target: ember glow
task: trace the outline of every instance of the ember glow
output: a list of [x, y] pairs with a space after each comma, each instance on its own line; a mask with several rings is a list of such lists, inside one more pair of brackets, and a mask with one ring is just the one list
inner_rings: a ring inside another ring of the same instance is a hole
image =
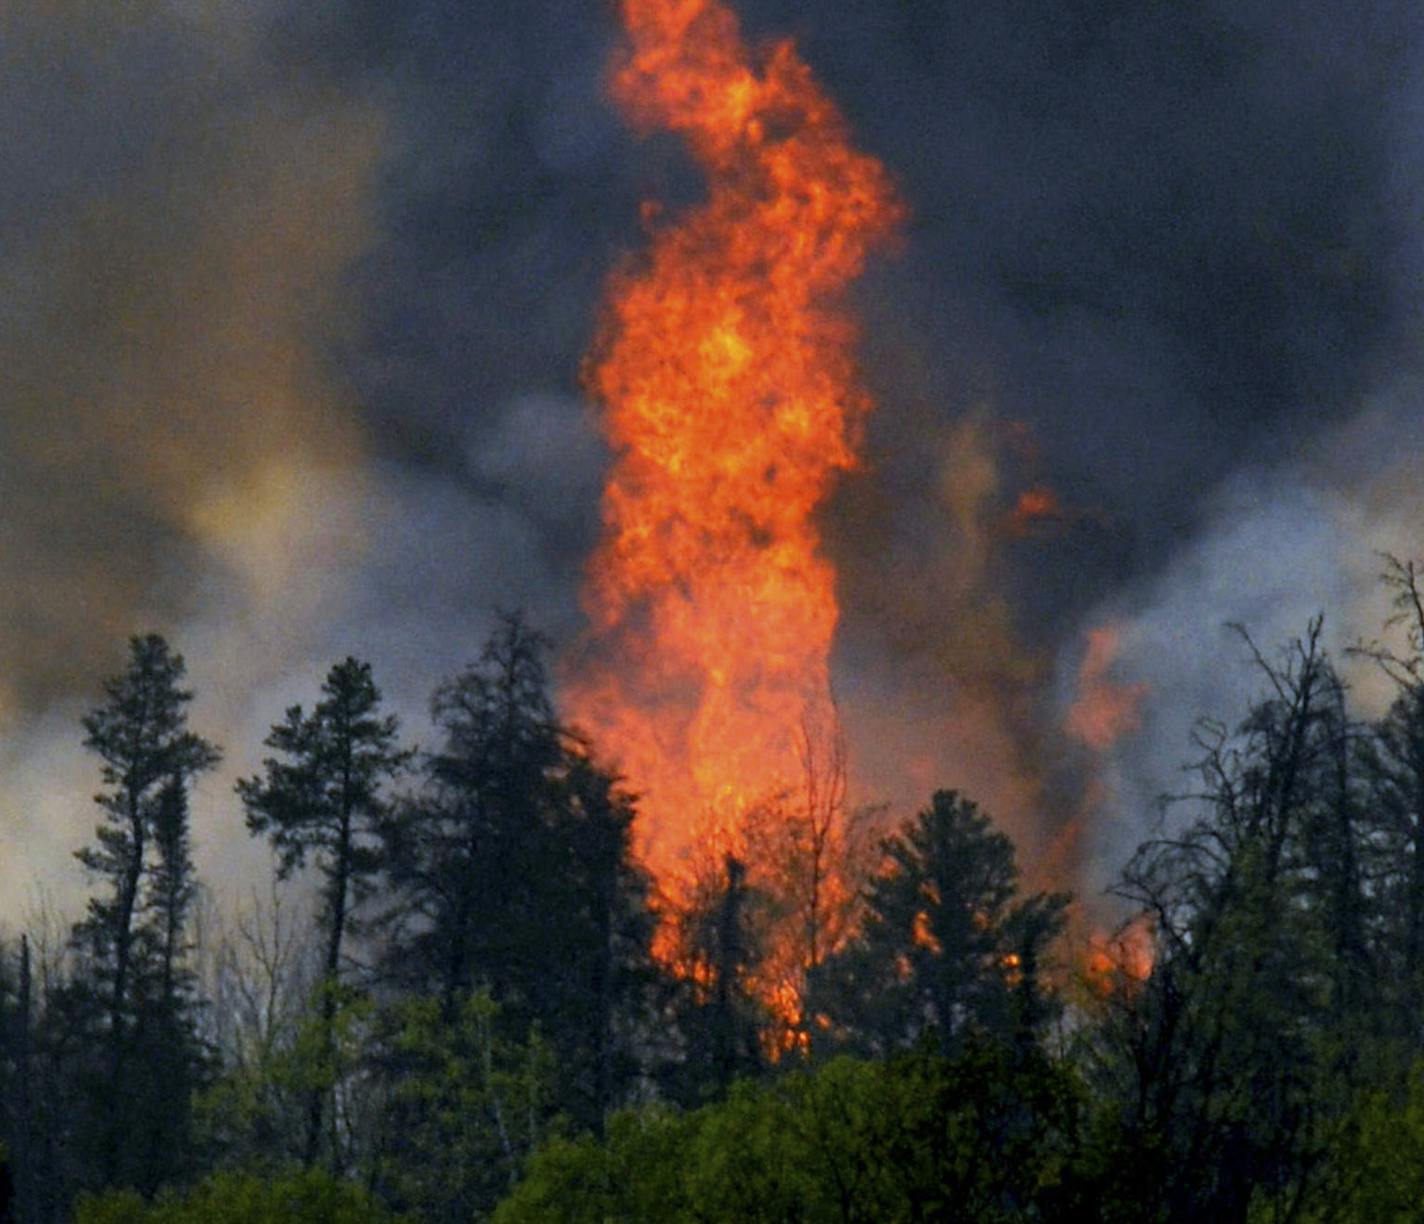
[[1153, 928], [1147, 916], [1138, 916], [1114, 933], [1097, 932], [1090, 941], [1086, 962], [1086, 980], [1092, 990], [1103, 997], [1116, 994], [1131, 996], [1151, 975], [1156, 956], [1156, 946]]
[[1021, 493], [1007, 524], [1012, 535], [1028, 535], [1038, 527], [1063, 522], [1067, 515], [1055, 492], [1047, 486], [1038, 485]]
[[1141, 705], [1148, 695], [1148, 687], [1143, 683], [1122, 683], [1114, 680], [1110, 674], [1120, 648], [1121, 633], [1117, 625], [1107, 624], [1088, 631], [1086, 651], [1078, 672], [1078, 696], [1066, 716], [1066, 728], [1070, 734], [1091, 749], [1100, 752], [1106, 751], [1121, 738], [1138, 730], [1141, 723]]
[[856, 331], [839, 298], [874, 246], [892, 234], [900, 211], [883, 167], [850, 146], [844, 122], [787, 41], [754, 51], [743, 42], [734, 14], [713, 0], [624, 0], [621, 11], [630, 44], [611, 81], [615, 99], [640, 128], [681, 134], [707, 178], [706, 200], [653, 234], [649, 250], [614, 279], [586, 381], [616, 456], [603, 496], [604, 537], [588, 569], [583, 603], [591, 625], [564, 692], [566, 706], [643, 796], [637, 849], [673, 901], [687, 897], [695, 857], [741, 848], [740, 819], [751, 806], [801, 782], [803, 728], [830, 724], [829, 652], [838, 617], [833, 566], [821, 555], [814, 515], [838, 474], [854, 467], [859, 427], [871, 404], [856, 382], [852, 352]]

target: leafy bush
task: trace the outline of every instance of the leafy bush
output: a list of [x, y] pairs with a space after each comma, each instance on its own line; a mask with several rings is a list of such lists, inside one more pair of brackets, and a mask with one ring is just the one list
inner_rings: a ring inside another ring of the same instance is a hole
[[130, 1189], [83, 1197], [77, 1205], [76, 1224], [289, 1224], [295, 1220], [307, 1224], [395, 1224], [399, 1219], [359, 1187], [337, 1180], [322, 1170], [309, 1170], [271, 1179], [238, 1173], [223, 1173], [210, 1177], [182, 1195], [165, 1195], [150, 1205]]
[[840, 1058], [815, 1071], [794, 1073], [771, 1085], [739, 1084], [726, 1101], [683, 1115], [655, 1108], [615, 1116], [602, 1144], [590, 1138], [552, 1142], [535, 1154], [524, 1182], [496, 1213], [497, 1224], [597, 1224], [612, 1219], [668, 1224], [703, 1220], [885, 1222], [931, 1219], [989, 1224], [1000, 1221], [1087, 1218], [1084, 1149], [1085, 1096], [1071, 1072], [1035, 1054], [992, 1043], [978, 1043], [953, 1060], [921, 1052], [883, 1063]]

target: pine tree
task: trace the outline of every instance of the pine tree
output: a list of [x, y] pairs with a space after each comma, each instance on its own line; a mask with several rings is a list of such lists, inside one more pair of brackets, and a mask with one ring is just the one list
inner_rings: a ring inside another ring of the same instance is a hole
[[607, 1114], [620, 1103], [640, 1068], [639, 1039], [657, 983], [650, 950], [654, 922], [646, 901], [650, 885], [645, 872], [632, 861], [633, 801], [614, 776], [580, 753], [572, 753], [566, 763], [554, 808], [553, 845], [562, 862], [553, 877], [552, 920], [564, 932], [550, 931], [552, 960], [535, 1003], [571, 1077], [572, 1097], [564, 1098], [571, 1114], [601, 1132]]
[[145, 1105], [140, 1111], [147, 1143], [149, 1168], [186, 1173], [194, 1151], [190, 1112], [171, 1108], [174, 1101], [188, 1101], [206, 1080], [211, 1057], [198, 1034], [195, 1014], [199, 1005], [194, 975], [187, 962], [189, 944], [186, 933], [198, 885], [191, 853], [188, 795], [180, 777], [172, 776], [159, 793], [152, 830], [154, 859], [144, 897], [142, 920], [145, 940], [151, 951], [150, 961], [136, 986], [144, 1004], [135, 1031], [135, 1040], [143, 1052], [144, 1079], [136, 1092]]
[[789, 1031], [783, 1023], [776, 1026], [767, 1006], [763, 986], [767, 956], [764, 937], [776, 924], [767, 920], [778, 901], [751, 883], [746, 862], [730, 853], [702, 862], [689, 904], [670, 911], [679, 963], [670, 1010], [680, 1047], [656, 1067], [667, 1093], [688, 1105], [725, 1093], [736, 1080], [753, 1076], [765, 1067], [763, 1033], [775, 1041]]
[[[274, 725], [264, 744], [281, 756], [264, 759], [264, 775], [237, 783], [251, 833], [267, 835], [277, 853], [282, 878], [311, 861], [321, 879], [324, 956], [319, 1008], [325, 1035], [320, 1080], [334, 1077], [332, 1032], [342, 983], [342, 958], [355, 909], [367, 898], [382, 864], [378, 834], [389, 810], [382, 788], [405, 771], [410, 754], [398, 746], [398, 719], [379, 712], [381, 698], [368, 665], [349, 657], [331, 669], [322, 687], [323, 698], [307, 716], [300, 705], [288, 708], [284, 722]], [[310, 1097], [302, 1158], [309, 1167], [318, 1161], [331, 1083], [315, 1086]]]
[[188, 798], [181, 779], [175, 776], [170, 778], [160, 794], [154, 821], [154, 841], [157, 857], [153, 872], [148, 904], [159, 950], [158, 997], [164, 1009], [175, 1009], [190, 985], [190, 977], [182, 963], [184, 929], [196, 892], [196, 876], [191, 854]]
[[[141, 1136], [168, 1131], [186, 1115], [186, 1098], [151, 1102], [140, 1127], [132, 1125], [133, 1093], [152, 1079], [151, 1068], [133, 1066], [141, 1047], [155, 1048], [140, 1038], [140, 1021], [145, 1018], [152, 975], [164, 964], [163, 938], [148, 917], [155, 885], [174, 870], [163, 845], [186, 837], [186, 793], [194, 778], [215, 766], [220, 754], [212, 744], [187, 729], [185, 712], [193, 694], [181, 687], [185, 665], [160, 635], [132, 638], [128, 670], [104, 684], [105, 702], [84, 718], [85, 746], [101, 758], [104, 789], [95, 797], [106, 819], [96, 830], [96, 844], [75, 853], [92, 877], [108, 885], [110, 891], [90, 899], [86, 918], [75, 927], [73, 939], [85, 958], [85, 989], [96, 992], [90, 1012], [101, 1022], [105, 1047], [98, 1163], [99, 1174], [105, 1182], [126, 1181], [152, 1190], [165, 1176], [174, 1154], [170, 1145], [146, 1143]], [[181, 907], [159, 922], [170, 927], [172, 949], [167, 968], [176, 964], [183, 914]], [[192, 1051], [166, 1049], [162, 1058], [184, 1064]], [[179, 894], [191, 889], [191, 864], [184, 860]]]

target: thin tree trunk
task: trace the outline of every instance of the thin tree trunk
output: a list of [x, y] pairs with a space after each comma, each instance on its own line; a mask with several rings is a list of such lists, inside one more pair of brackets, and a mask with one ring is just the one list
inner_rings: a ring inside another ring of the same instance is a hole
[[740, 1060], [740, 1039], [735, 1003], [736, 976], [742, 962], [741, 933], [741, 906], [745, 875], [745, 866], [729, 853], [725, 858], [726, 892], [719, 915], [718, 946], [718, 963], [715, 968], [716, 1071], [720, 1086], [725, 1089], [735, 1076]]
[[131, 788], [128, 794], [128, 813], [132, 842], [130, 859], [121, 882], [114, 932], [115, 960], [114, 980], [110, 1003], [108, 1114], [102, 1162], [105, 1181], [113, 1185], [119, 1181], [119, 1156], [126, 1098], [126, 1039], [124, 1014], [127, 1003], [132, 951], [132, 925], [144, 860], [145, 843], [139, 793]]
[[32, 1013], [32, 978], [28, 935], [22, 933], [20, 950], [19, 1008], [16, 1053], [17, 1075], [17, 1113], [15, 1139], [14, 1183], [16, 1206], [16, 1219], [23, 1224], [28, 1224], [36, 1218], [33, 1190], [32, 1103], [31, 1019]]
[[613, 1059], [614, 1045], [612, 1032], [614, 961], [615, 956], [613, 918], [616, 908], [615, 894], [618, 886], [618, 871], [616, 862], [606, 865], [606, 881], [597, 922], [600, 934], [599, 956], [594, 970], [597, 1001], [595, 1090], [596, 1098], [594, 1115], [595, 1133], [602, 1138], [605, 1118], [612, 1105], [613, 1087]]
[[[334, 1076], [335, 1050], [334, 1033], [341, 950], [346, 919], [346, 899], [350, 871], [351, 815], [349, 802], [344, 801], [331, 896], [331, 923], [325, 961], [325, 972], [321, 987], [320, 1021], [321, 1025], [321, 1060], [323, 1072], [330, 1071]], [[331, 1086], [317, 1082], [308, 1105], [304, 1160], [306, 1167], [313, 1167], [319, 1158], [326, 1099], [334, 1088], [334, 1080]], [[349, 781], [343, 787], [345, 794], [349, 794]]]

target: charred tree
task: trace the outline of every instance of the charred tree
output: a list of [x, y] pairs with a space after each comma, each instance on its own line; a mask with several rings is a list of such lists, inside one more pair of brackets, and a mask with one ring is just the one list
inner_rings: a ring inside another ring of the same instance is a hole
[[726, 883], [722, 898], [714, 913], [710, 962], [713, 977], [710, 1019], [713, 1039], [713, 1068], [719, 1084], [724, 1090], [744, 1064], [745, 1052], [736, 1002], [738, 977], [747, 956], [743, 938], [743, 911], [746, 875], [745, 865], [730, 854], [726, 856]]

